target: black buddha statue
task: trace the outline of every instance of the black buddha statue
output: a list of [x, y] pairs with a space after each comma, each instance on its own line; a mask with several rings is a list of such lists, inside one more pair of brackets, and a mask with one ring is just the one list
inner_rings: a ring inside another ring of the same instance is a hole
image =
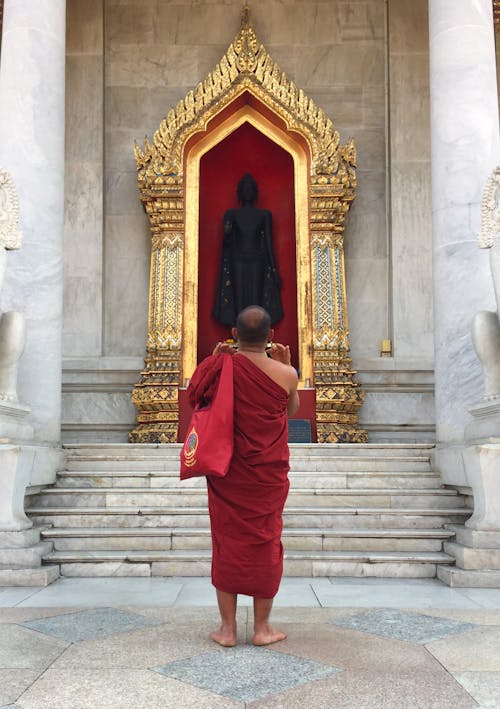
[[251, 305], [259, 305], [269, 312], [273, 324], [283, 317], [280, 294], [280, 281], [276, 266], [272, 243], [272, 216], [270, 211], [254, 207], [258, 194], [258, 186], [253, 177], [247, 173], [238, 183], [237, 194], [241, 207], [227, 211], [224, 216], [224, 234], [220, 275], [213, 315], [220, 323], [234, 327], [238, 313], [244, 308]]

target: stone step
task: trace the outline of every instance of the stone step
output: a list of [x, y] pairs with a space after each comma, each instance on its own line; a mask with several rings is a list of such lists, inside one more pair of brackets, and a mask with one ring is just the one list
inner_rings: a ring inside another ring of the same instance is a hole
[[[404, 470], [410, 469], [413, 464], [429, 469], [433, 445], [409, 444], [290, 444], [291, 469], [303, 470], [310, 461], [312, 470], [322, 469], [325, 464], [336, 470], [346, 470], [350, 467], [355, 470], [389, 469], [393, 469], [398, 462], [402, 463]], [[179, 471], [179, 462], [180, 444], [98, 444], [78, 445], [66, 445], [68, 470], [93, 470], [97, 473], [114, 470], [145, 472], [158, 471]]]
[[[293, 472], [289, 473], [291, 488], [297, 487], [345, 489], [388, 488], [439, 488], [443, 485], [440, 476], [432, 472], [406, 471], [391, 472], [375, 471], [342, 473], [338, 472]], [[133, 474], [129, 471], [109, 471], [104, 474], [84, 470], [80, 471], [66, 471], [58, 473], [56, 485], [62, 488], [128, 488], [132, 487], [161, 488], [173, 488], [180, 486], [185, 489], [206, 487], [206, 479], [201, 477], [180, 482], [178, 471], [164, 472], [138, 472]]]
[[32, 527], [24, 530], [14, 531], [0, 531], [0, 550], [6, 549], [10, 550], [29, 547], [33, 546], [39, 543], [40, 539], [40, 528]]
[[[337, 576], [434, 577], [437, 565], [453, 564], [453, 559], [443, 552], [424, 552], [418, 553], [396, 552], [298, 552], [290, 551], [285, 556], [284, 572], [285, 576]], [[207, 551], [116, 552], [52, 552], [44, 558], [44, 564], [59, 565], [62, 576], [209, 576], [211, 552]]]
[[[210, 529], [184, 528], [153, 528], [129, 529], [119, 528], [84, 529], [73, 528], [59, 529], [53, 528], [42, 532], [43, 538], [52, 541], [55, 551], [96, 550], [122, 551], [135, 550], [166, 550], [209, 549], [211, 545]], [[358, 529], [349, 530], [285, 529], [282, 536], [284, 547], [288, 550], [319, 551], [413, 551], [417, 552], [430, 551], [442, 551], [442, 541], [453, 537], [453, 532], [448, 530], [425, 529], [421, 530], [380, 530]]]
[[[318, 472], [329, 471], [333, 472], [380, 471], [386, 473], [392, 471], [418, 471], [431, 472], [430, 457], [425, 455], [379, 455], [375, 456], [365, 455], [331, 455], [327, 456], [313, 455], [304, 456], [292, 455], [290, 461], [291, 472]], [[141, 473], [146, 472], [179, 472], [179, 456], [168, 454], [161, 456], [154, 456], [147, 454], [139, 455], [125, 454], [110, 456], [105, 455], [69, 456], [66, 462], [67, 471], [92, 471], [98, 474], [106, 473], [112, 471]]]
[[[446, 568], [454, 559], [442, 550], [443, 542], [450, 543], [455, 531], [444, 526], [462, 525], [471, 513], [455, 490], [443, 488], [440, 477], [431, 469], [432, 444], [291, 444], [290, 493], [284, 515], [285, 574], [291, 576], [334, 576], [435, 577], [437, 567]], [[210, 537], [205, 478], [179, 481], [179, 444], [130, 445], [126, 444], [66, 445], [67, 470], [58, 474], [56, 486], [29, 497], [29, 516], [38, 524], [50, 526], [41, 533], [44, 541], [53, 545], [54, 551], [44, 554], [44, 562], [68, 576], [194, 576], [210, 574]]]
[[464, 588], [500, 588], [500, 570], [468, 570], [459, 568], [437, 565], [437, 577], [446, 584], [451, 587]]
[[[194, 507], [206, 505], [207, 495], [205, 488], [178, 488], [50, 488], [39, 494], [31, 496], [30, 505], [37, 507], [100, 507], [106, 509], [112, 507]], [[416, 508], [425, 507], [438, 508], [463, 506], [464, 500], [455, 490], [445, 489], [411, 489], [407, 490], [395, 489], [337, 489], [319, 488], [315, 490], [295, 488], [290, 490], [287, 503], [291, 506], [345, 507], [365, 507]]]
[[[335, 443], [319, 444], [291, 443], [289, 446], [291, 457], [305, 455], [314, 457], [337, 456], [363, 456], [367, 455], [371, 457], [393, 455], [423, 455], [430, 456], [435, 448], [435, 443], [371, 443], [353, 444]], [[142, 457], [146, 455], [152, 457], [161, 457], [169, 456], [178, 458], [182, 445], [177, 443], [173, 444], [87, 443], [64, 444], [64, 446], [68, 459], [76, 458], [126, 456]]]
[[290, 472], [289, 477], [291, 489], [308, 487], [314, 489], [332, 488], [337, 489], [374, 489], [386, 488], [393, 489], [397, 488], [405, 490], [410, 489], [442, 489], [442, 481], [440, 476], [433, 472], [417, 471], [410, 470], [408, 471], [396, 471], [392, 472], [382, 471], [323, 472]]
[[330, 457], [310, 456], [295, 456], [290, 458], [290, 468], [292, 472], [357, 472], [380, 471], [386, 473], [392, 471], [423, 471], [432, 472], [429, 456], [381, 456], [339, 456]]
[[[322, 529], [341, 528], [399, 528], [415, 528], [442, 527], [446, 524], [461, 524], [470, 516], [471, 510], [467, 508], [416, 509], [406, 508], [348, 508], [286, 507], [283, 514], [285, 526], [289, 528], [309, 528], [318, 527]], [[38, 525], [52, 525], [56, 527], [104, 527], [115, 526], [132, 527], [208, 527], [208, 512], [206, 507], [171, 507], [167, 512], [165, 507], [150, 507], [136, 508], [110, 507], [105, 509], [92, 507], [53, 507], [49, 508], [33, 507], [28, 510], [31, 519]]]
[[0, 570], [7, 570], [33, 568], [38, 567], [40, 569], [42, 557], [53, 549], [52, 543], [47, 541], [37, 543], [32, 546], [24, 548], [0, 549]]
[[35, 568], [21, 569], [10, 569], [0, 570], [0, 587], [4, 586], [13, 587], [44, 587], [49, 585], [59, 577], [60, 573], [60, 569], [58, 565], [55, 566], [48, 566]]
[[485, 531], [473, 529], [460, 525], [446, 525], [455, 535], [455, 541], [459, 544], [468, 547], [480, 549], [500, 549], [500, 531], [493, 531], [489, 530]]
[[493, 570], [500, 571], [500, 549], [475, 548], [471, 548], [455, 542], [447, 542], [444, 546], [444, 551], [453, 556], [456, 560], [456, 566], [462, 569], [469, 570]]

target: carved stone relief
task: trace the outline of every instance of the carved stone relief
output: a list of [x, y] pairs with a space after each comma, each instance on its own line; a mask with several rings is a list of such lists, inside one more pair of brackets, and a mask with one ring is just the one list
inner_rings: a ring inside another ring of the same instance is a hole
[[[11, 311], [4, 313], [0, 316], [0, 401], [14, 402], [18, 400], [16, 387], [17, 381], [17, 365], [24, 349], [25, 335], [25, 325], [24, 316], [20, 313]], [[17, 194], [11, 176], [5, 170], [0, 170], [0, 291], [3, 284], [3, 280], [7, 266], [8, 250], [19, 249], [21, 245], [21, 233], [18, 228], [19, 210]]]
[[494, 288], [497, 307], [497, 311], [483, 311], [476, 314], [473, 321], [472, 334], [474, 347], [483, 368], [485, 380], [485, 388], [484, 395], [486, 399], [493, 399], [500, 398], [500, 323], [499, 319], [500, 305], [500, 165], [494, 169], [485, 186], [481, 207], [481, 228], [478, 238], [479, 248], [488, 248], [490, 252], [490, 267]]

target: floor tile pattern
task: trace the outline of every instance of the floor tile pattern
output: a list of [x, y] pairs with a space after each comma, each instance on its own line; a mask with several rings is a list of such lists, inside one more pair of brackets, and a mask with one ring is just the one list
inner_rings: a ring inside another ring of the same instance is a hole
[[423, 644], [465, 632], [477, 628], [472, 624], [439, 617], [407, 612], [395, 609], [375, 609], [355, 614], [345, 618], [337, 618], [331, 622], [342, 627], [400, 640]]
[[500, 709], [500, 671], [496, 672], [487, 672], [481, 671], [479, 672], [467, 672], [455, 674], [455, 677], [462, 685], [480, 705], [482, 709]]
[[[284, 578], [273, 614], [273, 623], [288, 633], [288, 639], [269, 648], [255, 648], [245, 640], [253, 635], [253, 621], [249, 598], [242, 598], [238, 608], [238, 647], [226, 650], [209, 641], [209, 633], [218, 624], [217, 598], [208, 578], [146, 578], [60, 579], [47, 588], [0, 588], [0, 709], [166, 709], [245, 709], [333, 709], [500, 709], [500, 589], [448, 589], [435, 579], [412, 579]], [[192, 674], [176, 675], [189, 662]], [[197, 672], [205, 682], [194, 684]]]
[[336, 667], [297, 657], [276, 652], [270, 649], [241, 646], [199, 655], [185, 660], [170, 663], [154, 670], [165, 675], [233, 699], [248, 702], [279, 693], [296, 686], [340, 672], [342, 668]]
[[115, 634], [122, 633], [160, 624], [161, 621], [134, 613], [127, 612], [114, 608], [97, 608], [51, 617], [25, 621], [23, 625], [33, 630], [73, 643], [85, 640], [91, 640]]

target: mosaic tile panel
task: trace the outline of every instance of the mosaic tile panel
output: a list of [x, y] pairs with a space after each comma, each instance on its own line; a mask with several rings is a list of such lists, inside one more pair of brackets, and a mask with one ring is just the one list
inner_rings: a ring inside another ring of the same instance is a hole
[[29, 628], [66, 641], [74, 643], [85, 640], [91, 640], [115, 634], [127, 632], [147, 627], [162, 624], [161, 620], [143, 616], [139, 614], [122, 611], [115, 608], [97, 608], [78, 612], [65, 614], [53, 617], [26, 621], [22, 624]]
[[235, 700], [249, 702], [282, 692], [296, 686], [340, 672], [342, 668], [331, 666], [306, 659], [273, 651], [268, 649], [248, 646], [242, 646], [223, 650], [218, 650], [183, 660], [169, 663], [162, 667], [154, 668], [157, 672], [201, 688]]
[[355, 614], [345, 618], [340, 618], [330, 621], [335, 625], [351, 629], [400, 640], [423, 644], [465, 632], [475, 628], [474, 624], [436, 617], [392, 609], [375, 609]]

